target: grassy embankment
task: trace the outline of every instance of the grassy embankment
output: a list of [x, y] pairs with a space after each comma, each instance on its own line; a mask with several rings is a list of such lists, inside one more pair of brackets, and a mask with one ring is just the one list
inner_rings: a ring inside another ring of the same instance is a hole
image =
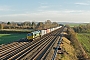
[[10, 43], [14, 41], [16, 41], [21, 38], [25, 38], [26, 37], [26, 33], [22, 33], [20, 34], [16, 33], [13, 33], [9, 34], [0, 34], [0, 45], [3, 44]]
[[63, 37], [62, 40], [63, 38], [63, 44], [59, 45], [62, 46], [65, 52], [63, 53], [65, 54], [57, 54], [57, 56], [56, 60], [78, 60], [76, 56], [75, 50], [73, 46], [71, 45], [69, 40], [67, 38]]
[[85, 50], [90, 57], [90, 33], [78, 33], [77, 36], [79, 41], [82, 45]]

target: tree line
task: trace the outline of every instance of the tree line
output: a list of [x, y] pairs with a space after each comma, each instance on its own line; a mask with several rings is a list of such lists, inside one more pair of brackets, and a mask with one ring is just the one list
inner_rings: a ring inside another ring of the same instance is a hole
[[86, 33], [90, 32], [90, 24], [82, 25], [80, 24], [79, 26], [75, 27], [73, 27], [74, 31], [78, 33]]
[[49, 20], [48, 20], [44, 22], [37, 22], [39, 23], [31, 22], [24, 22], [20, 23], [10, 22], [6, 22], [8, 23], [2, 22], [0, 25], [0, 29], [34, 29], [38, 30], [42, 29], [53, 28], [58, 26], [60, 25], [56, 22], [52, 22]]

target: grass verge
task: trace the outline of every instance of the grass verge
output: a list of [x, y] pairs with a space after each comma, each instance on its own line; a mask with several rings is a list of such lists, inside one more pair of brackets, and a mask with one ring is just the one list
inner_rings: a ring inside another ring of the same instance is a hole
[[21, 34], [15, 33], [13, 34], [0, 34], [0, 45], [3, 44], [12, 43], [10, 42], [16, 41], [21, 38], [25, 38], [26, 37], [26, 33], [21, 33], [23, 34], [19, 33]]

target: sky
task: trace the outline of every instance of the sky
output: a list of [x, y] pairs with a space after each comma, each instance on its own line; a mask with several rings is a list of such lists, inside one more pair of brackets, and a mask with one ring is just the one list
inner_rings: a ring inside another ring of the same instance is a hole
[[21, 22], [28, 21], [33, 22], [31, 21], [36, 22], [41, 22], [39, 21], [43, 22], [47, 20], [51, 20], [53, 22], [74, 22], [79, 23], [86, 22], [84, 23], [89, 22], [90, 22], [90, 0], [0, 0], [0, 21], [6, 22], [10, 21], [11, 22]]

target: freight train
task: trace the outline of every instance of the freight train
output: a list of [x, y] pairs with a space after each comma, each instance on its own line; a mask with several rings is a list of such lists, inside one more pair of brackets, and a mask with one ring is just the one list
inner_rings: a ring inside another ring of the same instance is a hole
[[59, 27], [48, 29], [40, 30], [32, 32], [27, 34], [27, 40], [30, 41], [36, 39], [37, 37], [41, 37], [46, 34], [51, 32], [62, 27], [63, 26], [59, 26]]

